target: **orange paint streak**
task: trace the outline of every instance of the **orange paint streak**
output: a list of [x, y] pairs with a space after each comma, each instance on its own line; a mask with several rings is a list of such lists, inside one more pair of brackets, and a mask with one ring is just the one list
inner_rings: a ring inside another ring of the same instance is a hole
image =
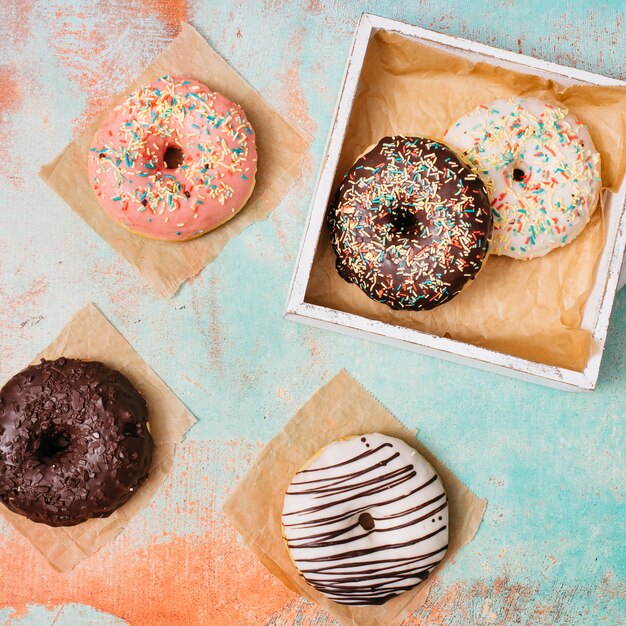
[[292, 258], [291, 250], [287, 240], [287, 236], [281, 222], [278, 212], [272, 212], [271, 217], [272, 221], [274, 224], [279, 242], [283, 252], [283, 260], [287, 263], [291, 263], [293, 259]]
[[0, 83], [3, 87], [0, 90], [0, 112], [6, 112], [15, 110], [19, 107], [21, 99], [21, 92], [17, 78], [17, 73], [14, 68], [6, 66], [0, 66]]
[[12, 2], [3, 4], [2, 8], [3, 12], [3, 44], [7, 50], [11, 48], [15, 48], [26, 41], [30, 35], [29, 20], [35, 3], [31, 2]]
[[322, 10], [321, 4], [320, 0], [309, 0], [306, 10], [311, 13], [320, 14]]
[[123, 540], [80, 564], [71, 572], [62, 574], [53, 571], [43, 558], [20, 536], [14, 533], [0, 551], [2, 578], [0, 595], [4, 604], [22, 611], [26, 604], [36, 602], [50, 607], [72, 602], [86, 604], [103, 611], [117, 615], [135, 626], [162, 624], [179, 624], [202, 623], [218, 625], [263, 623], [293, 598], [294, 594], [277, 581], [242, 544], [238, 543], [234, 531], [226, 530], [223, 537], [193, 537], [185, 539], [175, 538], [165, 543], [153, 543], [139, 549], [133, 549]]
[[[0, 604], [23, 612], [27, 604], [42, 604], [50, 608], [67, 603], [81, 603], [120, 617], [134, 626], [162, 624], [209, 624], [217, 626], [266, 623], [286, 607], [302, 601], [264, 568], [254, 555], [239, 539], [235, 530], [215, 509], [215, 488], [224, 471], [232, 473], [234, 484], [240, 476], [238, 471], [248, 466], [261, 444], [233, 442], [212, 443], [193, 441], [180, 446], [172, 481], [166, 481], [156, 498], [142, 515], [134, 519], [117, 539], [80, 563], [71, 572], [59, 573], [52, 569], [45, 559], [25, 538], [12, 530], [0, 543]], [[207, 459], [216, 460], [221, 470], [216, 480], [208, 474]], [[183, 537], [177, 535], [178, 528], [192, 525], [196, 531]]]
[[286, 69], [281, 78], [286, 98], [287, 112], [290, 118], [296, 121], [310, 133], [314, 133], [317, 128], [317, 124], [313, 118], [307, 113], [307, 103], [300, 79], [301, 69], [302, 45], [306, 31], [302, 29], [294, 33], [288, 45], [287, 49], [295, 53], [295, 58]]
[[[208, 310], [208, 325], [205, 319], [207, 312], [206, 304], [207, 296], [200, 296], [198, 291], [194, 291], [191, 301], [191, 305], [197, 329], [201, 333], [207, 352], [210, 356], [210, 367], [219, 369], [223, 367], [223, 357], [226, 340], [221, 325], [220, 287], [218, 279], [214, 277], [208, 277], [209, 294], [208, 301], [212, 303]], [[201, 271], [190, 282], [198, 282], [203, 286], [206, 281]]]
[[[51, 49], [61, 61], [68, 71], [70, 82], [77, 83], [79, 87], [87, 96], [87, 110], [84, 117], [76, 121], [76, 130], [88, 125], [91, 120], [103, 109], [108, 96], [112, 95], [106, 88], [106, 83], [101, 82], [99, 77], [104, 71], [102, 59], [107, 56], [102, 53], [106, 46], [106, 37], [103, 32], [96, 29], [89, 30], [85, 22], [81, 24], [79, 20], [84, 20], [84, 13], [74, 13], [73, 8], [66, 7], [58, 9], [55, 13], [54, 31], [51, 35]], [[112, 26], [116, 25], [113, 20]]]
[[62, 6], [55, 11], [50, 36], [50, 48], [67, 70], [69, 83], [76, 84], [86, 97], [87, 103], [86, 111], [75, 122], [75, 131], [79, 131], [89, 125], [107, 106], [112, 96], [125, 88], [163, 48], [167, 41], [177, 35], [181, 22], [188, 19], [188, 0], [173, 0], [169, 2], [128, 2], [124, 0], [103, 0], [95, 6], [89, 6], [83, 12], [67, 6]]
[[[317, 122], [308, 112], [308, 105], [301, 82], [302, 66], [303, 42], [306, 33], [305, 29], [298, 29], [292, 36], [287, 49], [294, 55], [293, 59], [289, 60], [285, 70], [279, 77], [282, 87], [281, 93], [285, 104], [285, 109], [289, 118], [313, 136], [317, 129]], [[272, 218], [275, 225], [278, 238], [282, 248], [285, 261], [291, 263], [291, 253], [287, 244], [287, 238], [279, 219], [278, 214], [272, 214]], [[302, 187], [312, 177], [312, 166], [310, 153], [306, 152], [302, 164], [302, 175], [297, 184]], [[294, 213], [300, 210], [300, 204], [296, 202], [288, 205], [290, 213]]]
[[17, 78], [19, 74], [14, 67], [0, 65], [0, 158], [4, 164], [4, 170], [16, 188], [22, 185], [24, 178], [18, 174], [20, 167], [15, 154], [11, 147], [11, 141], [14, 135], [11, 113], [19, 109], [23, 95]]
[[[539, 626], [549, 626], [570, 624], [580, 617], [580, 607], [576, 600], [580, 593], [579, 586], [555, 582], [548, 596], [538, 583], [523, 583], [514, 581], [507, 575], [503, 575], [490, 582], [476, 581], [472, 583], [457, 582], [444, 589], [436, 582], [429, 595], [426, 602], [414, 615], [403, 622], [403, 626], [415, 626], [426, 623], [432, 626], [444, 626], [451, 623], [466, 624], [516, 624], [527, 623]], [[613, 583], [608, 572], [602, 581], [588, 592], [597, 597], [604, 597], [614, 593], [621, 594], [624, 598], [624, 588]]]
[[169, 35], [173, 37], [177, 34], [180, 27], [180, 23], [189, 19], [189, 4], [188, 0], [170, 0], [166, 3], [161, 0], [152, 0], [154, 1], [140, 4], [145, 10], [149, 5], [152, 11], [159, 15], [161, 20], [166, 26]]

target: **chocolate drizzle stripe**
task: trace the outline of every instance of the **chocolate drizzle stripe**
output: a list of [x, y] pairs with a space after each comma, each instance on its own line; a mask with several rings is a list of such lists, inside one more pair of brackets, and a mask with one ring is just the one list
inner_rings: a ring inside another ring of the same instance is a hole
[[424, 503], [410, 509], [405, 510], [395, 514], [374, 518], [380, 520], [386, 519], [387, 520], [392, 519], [403, 516], [422, 509], [429, 505], [442, 499], [442, 498], [446, 498], [445, 502], [437, 509], [430, 512], [422, 518], [419, 518], [419, 520], [424, 519], [437, 512], [446, 508], [447, 506], [447, 499], [444, 492], [436, 497]]
[[377, 466], [369, 467], [359, 472], [341, 475], [338, 477], [330, 477], [307, 481], [292, 481], [291, 486], [299, 486], [309, 484], [317, 484], [321, 482], [329, 482], [328, 487], [339, 484], [346, 481], [351, 480], [357, 477], [373, 471], [380, 465], [384, 465], [397, 457], [398, 453], [396, 452], [382, 461]]
[[299, 515], [304, 513], [320, 511], [330, 507], [356, 499], [371, 496], [403, 483], [408, 479], [416, 476], [415, 472], [411, 472], [404, 477], [387, 483], [379, 484], [376, 488], [361, 492], [350, 497], [328, 503], [321, 504], [298, 512], [297, 514]]
[[[414, 545], [431, 538], [443, 531], [447, 529], [447, 525], [442, 525], [434, 531], [416, 539], [409, 541], [391, 544], [344, 552], [332, 557], [328, 556], [313, 558], [300, 558], [304, 562], [325, 562], [353, 558], [386, 550], [394, 550]], [[315, 546], [304, 546], [307, 547], [319, 548], [324, 546], [313, 545]], [[360, 539], [363, 537], [356, 537], [352, 540]], [[339, 545], [337, 544], [329, 543], [328, 545]], [[296, 548], [299, 546], [292, 546]]]
[[[283, 526], [288, 527], [311, 527], [320, 524], [332, 523], [333, 522], [340, 521], [356, 513], [360, 513], [369, 508], [369, 505], [364, 505], [363, 507], [335, 517], [320, 518], [316, 520], [305, 522], [299, 522], [288, 524], [283, 521]], [[407, 494], [407, 497], [416, 494], [433, 483], [437, 480], [437, 476], [433, 475], [430, 479]], [[380, 507], [395, 502], [395, 498], [376, 504]], [[295, 512], [291, 513], [283, 513], [283, 518], [288, 515], [298, 514], [300, 512]], [[442, 497], [446, 495], [442, 493], [437, 497]]]
[[[353, 563], [335, 564], [313, 570], [302, 569], [302, 573], [312, 573], [332, 575], [338, 574], [335, 570], [342, 569], [356, 569], [358, 574], [367, 572], [376, 573], [381, 572], [426, 560], [438, 554], [447, 549], [447, 544], [437, 551], [415, 557], [401, 558], [381, 560], [368, 561]], [[384, 563], [385, 567], [363, 570], [357, 568]], [[427, 568], [427, 565], [422, 566]]]
[[[429, 568], [436, 566], [441, 561], [436, 561], [417, 567], [411, 567], [402, 570], [398, 569], [393, 574], [385, 575], [381, 575], [376, 571], [364, 571], [360, 572], [361, 576], [354, 576], [348, 579], [342, 577], [334, 579], [330, 578], [311, 579], [312, 581], [317, 582], [321, 585], [325, 586], [329, 586], [336, 583], [346, 582], [350, 583], [363, 582], [367, 582], [370, 589], [374, 589], [383, 586], [383, 581], [387, 582], [400, 582], [405, 581], [407, 577], [412, 577], [420, 573]], [[372, 583], [372, 578], [378, 579], [381, 583]], [[371, 574], [377, 574], [373, 578]]]
[[366, 458], [376, 453], [381, 449], [387, 447], [391, 447], [391, 444], [382, 444], [382, 445], [374, 449], [369, 450], [358, 456], [340, 463], [324, 467], [300, 470], [298, 474], [317, 472], [321, 472], [350, 464], [358, 461], [364, 458]]
[[[346, 529], [332, 533], [308, 537], [306, 541], [296, 543], [295, 541], [288, 544], [289, 548], [326, 548], [330, 546], [341, 545], [365, 538], [375, 533], [380, 533], [393, 532], [413, 525], [437, 513], [445, 508], [445, 505], [433, 511], [428, 515], [391, 527], [373, 529], [363, 534], [350, 537], [344, 540], [331, 541], [341, 535], [346, 533], [355, 528], [361, 527], [359, 523]], [[324, 537], [325, 541], [309, 541], [309, 539]], [[433, 535], [428, 535], [427, 538]]]
[[[316, 542], [307, 540], [323, 537], [327, 539], [335, 539], [339, 536], [348, 532], [351, 530], [360, 526], [358, 522], [350, 527], [337, 531], [315, 535], [309, 535], [303, 543], [289, 543], [289, 547], [299, 548], [306, 547], [312, 548], [321, 547], [327, 547], [333, 545], [338, 545], [367, 537], [375, 532], [381, 533], [386, 532], [391, 532], [412, 525], [429, 518], [447, 507], [447, 501], [444, 504], [422, 516], [415, 519], [411, 519], [400, 525], [389, 527], [380, 527], [358, 536], [350, 537], [348, 540]], [[373, 517], [372, 519], [376, 521], [383, 519], [393, 519], [399, 517], [395, 515], [388, 518], [381, 518]]]
[[[353, 576], [349, 578], [342, 576], [335, 578], [310, 578], [310, 582], [327, 588], [337, 584], [347, 583], [351, 584], [358, 583], [366, 583], [370, 590], [390, 583], [403, 582], [408, 578], [417, 576], [421, 573], [434, 567], [441, 561], [437, 560], [418, 567], [411, 567], [402, 570], [398, 569], [391, 575], [380, 574], [377, 570], [365, 570], [360, 572], [361, 576]], [[377, 585], [372, 583], [373, 578], [382, 582]]]
[[[402, 441], [375, 434], [336, 443], [337, 453], [333, 456], [327, 453], [318, 459], [325, 464], [317, 468], [314, 462], [296, 475], [286, 494], [283, 515], [283, 532], [294, 562], [308, 583], [335, 601], [346, 604], [378, 604], [420, 583], [441, 560], [447, 548], [448, 524], [446, 495], [438, 478], [419, 455]], [[299, 482], [303, 474], [314, 478]], [[362, 446], [372, 446], [363, 452]]]
[[[351, 491], [380, 482], [381, 478], [378, 477], [358, 483], [346, 485], [343, 483], [356, 478], [363, 473], [355, 473], [355, 474], [344, 476], [340, 482], [343, 485], [339, 487], [331, 485], [322, 487], [306, 489], [301, 491], [288, 491], [287, 493], [291, 495], [310, 494], [316, 494], [316, 499], [326, 497], [327, 495], [344, 493], [348, 491]], [[389, 479], [398, 477], [409, 472], [414, 468], [411, 464], [402, 468], [393, 471], [383, 476], [382, 479]], [[374, 469], [377, 467], [384, 467], [388, 461], [381, 461]]]

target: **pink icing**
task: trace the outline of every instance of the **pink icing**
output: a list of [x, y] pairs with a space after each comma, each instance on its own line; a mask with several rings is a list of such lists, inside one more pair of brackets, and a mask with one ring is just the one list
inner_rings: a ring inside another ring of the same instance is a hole
[[[89, 172], [93, 187], [104, 210], [114, 219], [136, 233], [155, 239], [180, 241], [200, 235], [217, 227], [232, 217], [244, 206], [254, 187], [257, 164], [255, 134], [241, 107], [196, 81], [164, 76], [149, 86], [138, 89], [122, 104], [114, 108], [94, 137], [89, 156]], [[179, 151], [180, 162], [173, 167], [164, 161], [165, 154], [172, 155], [171, 147]]]

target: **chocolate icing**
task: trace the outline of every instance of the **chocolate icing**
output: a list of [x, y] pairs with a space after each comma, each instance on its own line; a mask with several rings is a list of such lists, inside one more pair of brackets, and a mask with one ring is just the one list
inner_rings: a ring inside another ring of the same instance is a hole
[[492, 228], [492, 217], [489, 200], [483, 183], [457, 155], [444, 144], [427, 138], [394, 136], [381, 139], [378, 144], [358, 159], [345, 176], [328, 210], [327, 219], [332, 245], [337, 257], [336, 266], [339, 273], [346, 281], [355, 283], [371, 298], [396, 309], [429, 310], [452, 299], [477, 275], [487, 254]]
[[95, 517], [107, 517], [129, 499], [137, 488], [146, 480], [152, 457], [153, 442], [148, 429], [148, 413], [145, 401], [125, 376], [101, 363], [61, 358], [54, 361], [45, 360], [18, 373], [0, 390], [0, 499], [9, 509], [34, 521], [52, 526], [71, 526]]

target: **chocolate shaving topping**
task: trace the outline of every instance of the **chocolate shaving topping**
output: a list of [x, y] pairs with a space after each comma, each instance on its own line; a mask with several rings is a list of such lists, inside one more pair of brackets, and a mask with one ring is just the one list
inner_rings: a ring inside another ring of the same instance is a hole
[[106, 517], [126, 502], [147, 478], [152, 458], [153, 441], [148, 428], [148, 414], [145, 400], [125, 376], [101, 363], [61, 358], [29, 367], [16, 375], [0, 390], [0, 500], [11, 510], [33, 521], [53, 526], [71, 526], [95, 517]]

